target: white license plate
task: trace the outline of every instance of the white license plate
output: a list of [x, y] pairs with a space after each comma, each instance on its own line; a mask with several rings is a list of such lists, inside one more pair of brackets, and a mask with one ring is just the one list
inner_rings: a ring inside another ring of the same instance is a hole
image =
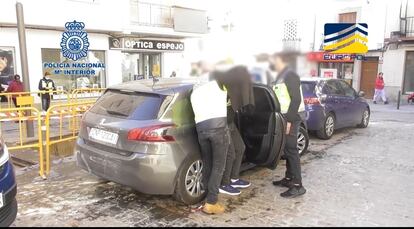
[[95, 128], [91, 128], [91, 129], [89, 133], [89, 138], [96, 141], [108, 143], [116, 145], [115, 144], [117, 143], [118, 139], [118, 134]]
[[2, 208], [4, 204], [3, 199], [3, 193], [0, 192], [0, 208]]

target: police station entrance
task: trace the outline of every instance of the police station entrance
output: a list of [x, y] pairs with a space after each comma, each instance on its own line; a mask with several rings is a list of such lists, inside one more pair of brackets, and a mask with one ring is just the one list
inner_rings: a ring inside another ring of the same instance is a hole
[[160, 77], [162, 68], [161, 64], [161, 57], [162, 53], [157, 53], [147, 52], [143, 53], [137, 52], [123, 52], [122, 69], [122, 82], [144, 79], [150, 79], [154, 77]]

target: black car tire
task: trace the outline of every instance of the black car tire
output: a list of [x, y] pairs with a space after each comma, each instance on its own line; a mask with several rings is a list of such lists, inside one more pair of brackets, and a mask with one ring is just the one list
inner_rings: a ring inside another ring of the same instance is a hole
[[176, 200], [184, 203], [190, 205], [196, 204], [200, 202], [205, 198], [206, 194], [205, 190], [200, 196], [196, 197], [192, 196], [187, 192], [186, 185], [186, 181], [185, 181], [187, 173], [192, 165], [198, 161], [201, 160], [197, 155], [191, 155], [186, 159], [178, 172], [178, 175], [176, 180], [175, 191], [173, 195]]
[[357, 127], [362, 128], [366, 128], [368, 126], [370, 117], [370, 112], [368, 108], [365, 108], [363, 113], [362, 114], [361, 123], [357, 125]]
[[[309, 136], [307, 130], [302, 125], [299, 130], [299, 133], [303, 135], [305, 140], [304, 144], [305, 144], [303, 149], [301, 152], [299, 149], [299, 154], [300, 156], [304, 155], [307, 151], [309, 144]], [[298, 142], [299, 140], [299, 136], [301, 135], [298, 135]]]
[[[322, 128], [316, 132], [316, 134], [318, 138], [326, 140], [331, 138], [333, 135], [335, 128], [335, 116], [331, 113], [329, 113], [326, 117], [324, 121], [324, 124]], [[331, 131], [327, 131], [328, 127], [328, 125], [334, 125], [330, 128], [334, 129]], [[331, 123], [329, 122], [334, 121]]]
[[8, 211], [6, 214], [7, 215], [2, 215], [3, 219], [2, 217], [0, 224], [0, 227], [9, 227], [15, 220], [17, 215], [18, 207], [17, 201], [15, 197], [8, 205], [2, 207], [5, 209], [6, 207]]

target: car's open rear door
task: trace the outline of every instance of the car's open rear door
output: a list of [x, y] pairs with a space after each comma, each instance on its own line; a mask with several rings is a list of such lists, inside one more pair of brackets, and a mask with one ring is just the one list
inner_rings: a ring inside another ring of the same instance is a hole
[[270, 87], [260, 84], [254, 84], [253, 89], [255, 100], [255, 109], [250, 113], [241, 115], [240, 120], [240, 128], [243, 139], [246, 145], [246, 157], [248, 161], [257, 165], [264, 166], [275, 170], [283, 151], [286, 137], [285, 132], [286, 125], [284, 119], [280, 113], [280, 108], [279, 103]]

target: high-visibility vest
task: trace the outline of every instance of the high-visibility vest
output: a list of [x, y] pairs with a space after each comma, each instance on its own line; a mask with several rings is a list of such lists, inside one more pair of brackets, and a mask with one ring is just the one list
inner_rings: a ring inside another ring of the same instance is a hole
[[195, 122], [198, 123], [211, 119], [220, 118], [227, 118], [227, 91], [221, 89], [215, 80], [209, 82], [199, 85], [194, 86], [193, 91], [190, 98], [195, 117]]
[[[273, 86], [273, 89], [280, 104], [281, 108], [281, 112], [282, 114], [286, 114], [288, 111], [290, 105], [291, 99], [289, 92], [285, 83], [281, 82], [283, 83], [278, 83]], [[301, 101], [298, 112], [302, 112], [305, 111], [304, 98], [303, 100], [302, 86], [300, 86]]]

